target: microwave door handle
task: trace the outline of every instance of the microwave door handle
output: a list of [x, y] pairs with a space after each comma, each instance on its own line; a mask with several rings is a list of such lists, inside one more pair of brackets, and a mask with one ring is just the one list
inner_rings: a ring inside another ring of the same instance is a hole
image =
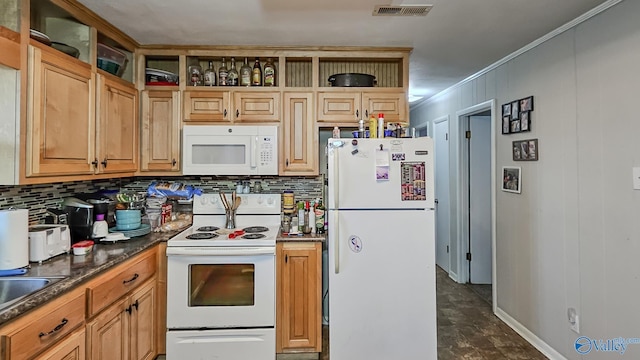
[[256, 160], [258, 156], [259, 147], [258, 146], [258, 136], [255, 136], [251, 145], [252, 149], [250, 149], [250, 154], [251, 152], [250, 159], [250, 164], [251, 168], [256, 168], [257, 164], [256, 165]]

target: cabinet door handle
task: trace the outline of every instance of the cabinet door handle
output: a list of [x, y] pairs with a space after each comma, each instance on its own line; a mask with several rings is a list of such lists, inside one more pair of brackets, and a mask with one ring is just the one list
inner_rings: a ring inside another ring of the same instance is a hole
[[108, 161], [106, 157], [101, 163], [105, 169], [106, 168], [107, 168]]
[[238, 108], [236, 111], [236, 118], [238, 118], [240, 114]]
[[136, 300], [135, 303], [132, 304], [133, 308], [134, 306], [136, 310], [138, 310], [139, 304], [138, 300]]
[[130, 305], [125, 309], [125, 313], [126, 312], [129, 314], [133, 313], [132, 312], [132, 306]]
[[285, 164], [286, 167], [288, 167], [289, 163], [289, 161], [290, 160], [286, 159]]
[[356, 116], [358, 119], [359, 115], [359, 110], [356, 110]]
[[223, 117], [226, 118], [227, 114], [227, 109], [224, 109], [223, 113]]
[[285, 255], [285, 263], [288, 263], [288, 255]]
[[93, 162], [90, 163], [95, 167], [99, 166], [98, 165], [98, 161], [96, 157]]
[[59, 324], [52, 330], [48, 332], [39, 332], [41, 333], [37, 336], [42, 337], [51, 335], [61, 330], [68, 322], [69, 321], [65, 318], [63, 318], [60, 324]]
[[172, 166], [174, 166], [178, 163], [177, 162], [175, 158], [173, 159], [172, 160]]
[[138, 272], [137, 274], [136, 272], [132, 278], [128, 280], [124, 280], [123, 283], [124, 284], [125, 284], [135, 281], [139, 276]]
[[366, 109], [365, 112], [365, 118], [368, 118], [369, 116], [368, 109]]

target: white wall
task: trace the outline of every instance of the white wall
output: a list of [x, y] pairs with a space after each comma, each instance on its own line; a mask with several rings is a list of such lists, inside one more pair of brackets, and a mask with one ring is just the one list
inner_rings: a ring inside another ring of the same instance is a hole
[[[496, 170], [508, 164], [522, 167], [522, 194], [505, 193], [497, 189], [496, 269], [497, 312], [553, 357], [573, 359], [581, 358], [573, 346], [578, 335], [570, 330], [567, 319], [567, 307], [579, 310], [581, 335], [596, 339], [640, 337], [640, 312], [637, 307], [640, 291], [640, 190], [632, 190], [632, 167], [640, 165], [640, 28], [640, 0], [626, 0], [560, 34], [507, 62], [473, 79], [454, 86], [411, 111], [411, 127], [448, 115], [454, 118], [456, 111], [495, 98], [499, 105], [531, 95], [535, 96], [531, 132], [502, 136], [500, 121], [496, 129]], [[539, 162], [512, 162], [511, 141], [531, 138], [539, 139]], [[640, 359], [640, 344], [629, 346], [622, 358]], [[620, 354], [608, 354], [594, 351], [584, 357], [590, 359], [621, 358]], [[459, 158], [457, 143], [451, 142], [451, 159]], [[452, 224], [456, 223], [456, 199], [452, 197]], [[456, 121], [451, 121], [450, 134], [458, 132]], [[457, 237], [456, 228], [451, 226], [452, 240]], [[452, 161], [451, 175], [456, 166]]]

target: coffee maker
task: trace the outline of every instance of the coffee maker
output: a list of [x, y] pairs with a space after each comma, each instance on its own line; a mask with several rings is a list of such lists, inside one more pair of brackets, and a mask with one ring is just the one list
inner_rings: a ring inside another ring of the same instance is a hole
[[71, 240], [72, 244], [87, 239], [91, 239], [94, 219], [94, 205], [74, 197], [64, 198], [62, 205], [62, 209], [67, 215], [67, 220], [71, 234]]
[[110, 201], [107, 199], [88, 199], [87, 202], [93, 205], [94, 209], [94, 220], [92, 234], [93, 239], [105, 238], [108, 234], [108, 224], [106, 220], [108, 215]]

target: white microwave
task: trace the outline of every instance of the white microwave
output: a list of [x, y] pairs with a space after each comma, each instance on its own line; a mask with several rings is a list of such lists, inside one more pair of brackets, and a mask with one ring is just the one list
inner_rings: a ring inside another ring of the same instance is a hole
[[236, 126], [214, 125], [184, 125], [183, 130], [182, 154], [183, 158], [183, 175], [278, 175], [278, 145], [277, 140], [278, 126]]

